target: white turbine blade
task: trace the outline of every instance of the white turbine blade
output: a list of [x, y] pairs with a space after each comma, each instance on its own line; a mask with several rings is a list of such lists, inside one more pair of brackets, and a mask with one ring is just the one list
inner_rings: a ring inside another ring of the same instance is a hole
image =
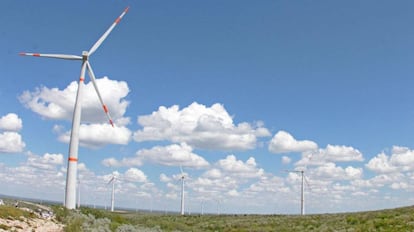
[[98, 88], [96, 82], [95, 76], [91, 67], [91, 66], [87, 60], [86, 63], [88, 71], [90, 77], [97, 94], [100, 101], [102, 105], [103, 109], [109, 120], [109, 122], [114, 128], [114, 125], [112, 119], [110, 115], [107, 107], [104, 103], [101, 96]]
[[75, 60], [82, 60], [82, 57], [80, 56], [75, 55], [59, 54], [50, 54], [32, 53], [28, 53], [22, 52], [18, 54], [22, 56], [32, 56], [39, 57], [54, 58], [58, 59]]
[[180, 170], [182, 175], [184, 175], [184, 174], [181, 164], [180, 166]]
[[124, 15], [128, 12], [129, 8], [128, 6], [122, 13], [114, 22], [107, 30], [98, 40], [91, 48], [89, 51], [89, 55], [92, 55], [99, 47], [110, 33], [114, 28], [121, 20]]

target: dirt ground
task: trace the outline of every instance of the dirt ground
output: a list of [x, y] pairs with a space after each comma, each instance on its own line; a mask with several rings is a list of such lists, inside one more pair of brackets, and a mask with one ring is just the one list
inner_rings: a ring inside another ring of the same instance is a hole
[[0, 232], [7, 231], [15, 231], [28, 232], [32, 231], [47, 232], [62, 232], [63, 230], [63, 225], [58, 223], [53, 220], [48, 219], [32, 218], [34, 219], [26, 218], [21, 218], [18, 220], [4, 219], [0, 219], [0, 225], [2, 225], [2, 228], [9, 228], [6, 230], [0, 228]]

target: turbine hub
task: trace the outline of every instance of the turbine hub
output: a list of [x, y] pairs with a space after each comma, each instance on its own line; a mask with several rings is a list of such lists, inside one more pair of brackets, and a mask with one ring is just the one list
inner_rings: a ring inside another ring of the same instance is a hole
[[84, 61], [88, 60], [89, 53], [87, 52], [89, 51], [83, 51], [82, 53], [82, 57]]

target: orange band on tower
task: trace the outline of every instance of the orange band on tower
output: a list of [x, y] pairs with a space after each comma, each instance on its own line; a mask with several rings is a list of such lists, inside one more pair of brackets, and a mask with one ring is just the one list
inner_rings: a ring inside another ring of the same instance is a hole
[[78, 159], [73, 157], [69, 157], [68, 161], [69, 159], [69, 162], [77, 162], [78, 160]]

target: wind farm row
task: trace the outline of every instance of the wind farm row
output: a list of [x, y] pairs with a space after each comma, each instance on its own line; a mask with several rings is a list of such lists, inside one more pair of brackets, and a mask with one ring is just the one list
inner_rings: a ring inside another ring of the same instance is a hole
[[[83, 94], [85, 83], [85, 76], [87, 73], [93, 85], [98, 98], [107, 117], [111, 126], [116, 128], [116, 125], [111, 116], [108, 108], [105, 104], [96, 81], [96, 78], [90, 62], [91, 57], [103, 43], [112, 31], [120, 22], [123, 17], [127, 14], [129, 7], [127, 7], [116, 19], [97, 41], [93, 45], [90, 49], [81, 53], [81, 55], [63, 54], [51, 54], [28, 52], [23, 52], [19, 55], [59, 59], [77, 61], [81, 61], [81, 65], [79, 81], [73, 113], [72, 121], [72, 125], [69, 144], [69, 149], [67, 170], [64, 205], [68, 209], [73, 209], [81, 207], [81, 181], [77, 176], [78, 168], [79, 132], [81, 121]], [[186, 183], [188, 176], [183, 170], [182, 165], [180, 167], [179, 181], [181, 181], [180, 202], [180, 209], [179, 211], [181, 215], [185, 215], [185, 199], [186, 201], [185, 192]], [[301, 175], [301, 214], [305, 215], [305, 189], [304, 182], [307, 182], [304, 170], [292, 170], [286, 172], [293, 172]], [[120, 180], [115, 173], [112, 173], [107, 185], [112, 185], [110, 210], [115, 211], [115, 190], [116, 182]], [[201, 202], [201, 214], [203, 214], [205, 202]], [[217, 201], [217, 213], [219, 213], [219, 207], [220, 201]]]

